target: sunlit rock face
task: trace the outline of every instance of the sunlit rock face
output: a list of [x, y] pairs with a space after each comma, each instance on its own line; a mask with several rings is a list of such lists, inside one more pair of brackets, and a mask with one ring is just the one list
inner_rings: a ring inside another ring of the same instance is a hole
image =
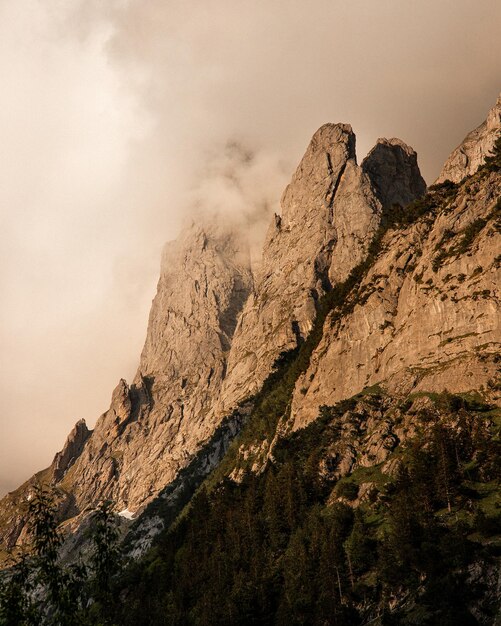
[[382, 211], [395, 203], [406, 204], [423, 194], [426, 187], [417, 165], [416, 153], [399, 139], [381, 139], [360, 167], [356, 164], [355, 135], [348, 124], [326, 124], [317, 131], [282, 197], [282, 212], [272, 220], [264, 245], [261, 270], [256, 279], [255, 291], [245, 306], [233, 342], [228, 362], [228, 374], [223, 384], [221, 397], [214, 410], [220, 413], [230, 410], [241, 399], [257, 391], [281, 352], [295, 347], [299, 340], [307, 336], [315, 319], [318, 301], [332, 285], [347, 278], [351, 270], [365, 258], [372, 239], [380, 223]]
[[333, 404], [375, 384], [380, 384], [392, 393], [407, 394], [414, 391], [459, 392], [480, 391], [496, 402], [500, 400], [501, 369], [498, 360], [501, 347], [501, 265], [500, 260], [501, 236], [498, 200], [501, 195], [501, 181], [498, 173], [493, 173], [480, 180], [468, 180], [459, 189], [456, 196], [435, 220], [423, 220], [405, 230], [390, 231], [382, 242], [381, 253], [354, 296], [354, 307], [350, 313], [334, 321], [335, 313], [326, 320], [322, 339], [311, 359], [309, 368], [297, 383], [292, 404], [292, 419], [296, 428], [304, 426], [319, 415], [319, 406]]
[[[135, 517], [165, 486], [170, 484], [209, 440], [225, 416], [259, 389], [282, 352], [294, 348], [308, 336], [316, 316], [319, 300], [334, 285], [346, 279], [354, 267], [364, 260], [384, 213], [417, 199], [426, 191], [414, 151], [399, 139], [380, 139], [361, 165], [357, 165], [354, 133], [348, 124], [325, 124], [315, 134], [282, 197], [280, 215], [273, 218], [264, 243], [262, 258], [257, 274], [252, 277], [247, 246], [241, 232], [212, 218], [188, 225], [174, 242], [169, 243], [164, 250], [157, 293], [151, 308], [146, 339], [136, 376], [130, 384], [122, 379], [113, 392], [110, 408], [100, 417], [92, 434], [80, 422], [43, 476], [61, 491], [65, 518], [76, 517], [106, 498], [114, 500], [118, 510]], [[420, 301], [413, 283], [404, 285], [404, 270], [418, 261], [406, 256], [422, 242], [425, 259], [428, 234], [417, 230], [394, 242], [380, 274], [388, 273], [388, 312], [383, 306], [382, 321], [371, 320], [382, 310], [374, 293], [356, 320], [345, 319], [347, 334], [326, 328], [321, 346], [314, 355], [306, 378], [300, 382], [293, 399], [293, 412], [299, 426], [316, 416], [318, 405], [348, 395], [382, 376], [398, 382], [397, 372], [409, 370], [405, 354], [411, 354], [414, 340], [419, 354], [432, 344], [424, 335], [447, 321], [430, 314], [429, 299]], [[381, 355], [381, 324], [388, 328], [389, 314], [405, 328], [414, 306], [421, 317], [413, 323], [414, 334], [393, 337], [398, 354], [386, 363]], [[24, 518], [20, 512], [35, 478], [12, 496], [6, 509], [14, 522], [8, 536], [10, 546], [23, 536]], [[467, 210], [458, 223], [439, 226], [434, 242], [443, 228], [458, 228], [472, 216]], [[479, 214], [487, 210], [487, 198], [476, 198]], [[219, 460], [211, 457], [206, 463], [211, 467]], [[378, 357], [361, 359], [377, 351]], [[437, 311], [449, 306], [441, 301]], [[465, 317], [475, 314], [465, 308]]]
[[251, 291], [253, 283], [247, 247], [231, 228], [209, 223], [189, 225], [176, 241], [169, 243], [164, 250], [157, 292], [151, 308], [146, 339], [137, 374], [131, 386], [122, 379], [113, 393], [110, 408], [98, 421], [91, 437], [67, 478], [79, 509], [105, 498], [112, 498], [120, 508], [134, 512], [170, 481], [216, 427], [206, 415], [225, 375], [227, 354], [240, 311]]
[[[390, 231], [384, 238], [378, 258], [354, 295], [354, 305], [349, 313], [335, 320], [335, 312], [326, 319], [322, 340], [311, 358], [309, 368], [297, 382], [292, 402], [292, 423], [295, 428], [305, 426], [318, 416], [320, 406], [333, 404], [378, 383], [394, 394], [422, 390], [459, 392], [480, 391], [495, 401], [500, 401], [501, 370], [498, 361], [501, 344], [500, 278], [500, 256], [501, 244], [499, 202], [501, 187], [499, 173], [494, 172], [468, 179], [461, 184], [436, 219], [423, 219], [406, 230]], [[388, 205], [404, 205], [424, 188], [413, 155], [397, 140], [379, 140], [361, 166], [370, 174], [380, 200]], [[446, 161], [437, 183], [449, 180], [457, 183], [474, 174], [490, 154], [501, 131], [501, 95], [484, 122], [467, 136]], [[405, 168], [400, 161], [401, 153], [407, 154]]]
[[175, 241], [168, 244], [163, 255], [157, 293], [151, 308], [146, 339], [137, 373], [131, 385], [122, 379], [113, 393], [110, 409], [102, 416], [71, 467], [60, 467], [52, 479], [70, 490], [77, 511], [107, 498], [113, 498], [120, 510], [136, 511], [149, 501], [185, 467], [222, 420], [238, 402], [258, 389], [281, 352], [296, 346], [298, 341], [308, 335], [315, 317], [318, 299], [335, 283], [345, 279], [353, 267], [364, 259], [385, 205], [413, 199], [423, 191], [415, 153], [399, 140], [381, 140], [361, 167], [356, 164], [355, 137], [349, 124], [326, 124], [316, 132], [282, 199], [282, 215], [274, 217], [266, 238], [259, 273], [254, 282], [250, 268], [248, 251], [241, 235], [229, 225], [210, 220], [188, 226]]
[[448, 180], [455, 182], [461, 181], [464, 177], [475, 173], [481, 164], [483, 164], [486, 156], [490, 155], [495, 142], [501, 133], [501, 94], [500, 94], [495, 105], [489, 112], [486, 120], [479, 126], [468, 134], [463, 141], [451, 154], [447, 160], [436, 182], [438, 183]]

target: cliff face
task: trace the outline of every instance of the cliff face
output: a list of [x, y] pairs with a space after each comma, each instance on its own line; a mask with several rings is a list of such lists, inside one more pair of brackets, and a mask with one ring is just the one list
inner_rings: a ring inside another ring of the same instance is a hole
[[61, 452], [57, 454], [51, 466], [3, 499], [0, 511], [0, 541], [9, 549], [24, 539], [25, 515], [33, 484], [39, 482], [55, 486], [61, 497], [61, 517], [73, 516], [107, 498], [114, 500], [119, 510], [134, 512], [170, 482], [197, 450], [200, 444], [214, 432], [215, 424], [207, 416], [208, 410], [225, 374], [227, 354], [239, 313], [253, 286], [247, 245], [229, 226], [201, 223], [188, 225], [176, 241], [168, 244], [164, 250], [157, 293], [152, 305], [145, 344], [136, 376], [131, 385], [122, 379], [113, 392], [110, 408], [99, 418], [93, 431], [89, 432], [83, 420], [77, 423]]
[[[404, 201], [425, 190], [417, 167], [415, 153], [401, 142], [381, 144], [366, 161], [371, 174], [378, 182], [373, 184], [369, 174], [355, 163], [355, 137], [350, 126], [340, 124], [323, 126], [315, 135], [282, 198], [282, 216], [274, 218], [266, 239], [260, 271], [254, 290], [247, 251], [236, 233], [217, 225], [189, 227], [178, 240], [165, 246], [157, 295], [151, 309], [146, 340], [136, 377], [130, 386], [122, 379], [113, 393], [110, 409], [101, 417], [79, 457], [66, 474], [60, 470], [53, 480], [71, 492], [77, 511], [104, 498], [112, 498], [120, 509], [134, 512], [156, 495], [190, 460], [222, 420], [237, 404], [259, 388], [281, 351], [289, 349], [308, 334], [316, 314], [316, 301], [336, 282], [344, 279], [353, 267], [363, 259], [379, 222], [384, 202]], [[392, 183], [385, 186], [385, 167], [392, 173]]]
[[69, 435], [62, 450], [55, 455], [52, 465], [53, 478], [54, 482], [59, 482], [71, 466], [78, 458], [82, 452], [85, 444], [91, 433], [83, 419], [78, 421]]
[[486, 120], [480, 125], [468, 134], [463, 141], [451, 154], [447, 160], [436, 182], [439, 183], [449, 180], [453, 182], [459, 182], [466, 176], [474, 174], [485, 159], [491, 152], [495, 141], [501, 131], [501, 94], [500, 94], [495, 105], [489, 112]]
[[[318, 416], [320, 406], [332, 404], [379, 383], [391, 393], [402, 394], [418, 391], [480, 392], [493, 401], [501, 400], [501, 369], [499, 363], [501, 340], [500, 290], [501, 266], [501, 181], [498, 171], [477, 171], [491, 153], [501, 132], [501, 96], [483, 124], [469, 134], [461, 145], [449, 157], [438, 180], [456, 182], [431, 188], [421, 207], [426, 215], [407, 229], [390, 229], [382, 240], [377, 258], [360, 285], [351, 296], [349, 314], [341, 315], [335, 310], [326, 320], [321, 341], [312, 356], [308, 370], [298, 380], [292, 402], [292, 422], [295, 428], [303, 427]], [[365, 162], [383, 199], [401, 176], [389, 167], [379, 166], [384, 175], [379, 179], [370, 163], [388, 142], [384, 142], [372, 150]]]
[[415, 152], [399, 140], [380, 140], [360, 167], [356, 164], [355, 137], [350, 126], [343, 124], [327, 124], [317, 131], [282, 197], [282, 213], [273, 220], [264, 243], [262, 262], [254, 293], [246, 303], [235, 334], [228, 362], [228, 372], [215, 411], [221, 414], [233, 408], [237, 402], [258, 390], [281, 352], [294, 348], [308, 335], [316, 315], [318, 301], [334, 284], [344, 280], [353, 268], [365, 258], [371, 241], [380, 223], [382, 210], [396, 203], [405, 204], [423, 194], [426, 187], [418, 168]]
[[136, 376], [130, 387], [123, 379], [114, 391], [110, 408], [98, 421], [90, 439], [68, 478], [79, 508], [105, 497], [115, 500], [120, 508], [134, 511], [169, 482], [215, 428], [214, 422], [207, 419], [207, 412], [225, 374], [227, 355], [239, 313], [252, 288], [252, 280], [247, 249], [237, 236], [223, 227], [193, 224], [184, 231], [178, 240], [167, 245], [163, 255], [157, 293], [152, 305], [145, 344]]
[[382, 384], [390, 393], [405, 394], [415, 391], [458, 392], [483, 391], [491, 400], [499, 400], [501, 331], [500, 319], [501, 237], [501, 181], [498, 174], [473, 177], [447, 196], [438, 191], [426, 197], [429, 202], [442, 195], [442, 208], [435, 218], [428, 216], [407, 229], [389, 231], [381, 243], [381, 252], [367, 275], [351, 297], [354, 302], [353, 311], [339, 318], [336, 310], [327, 318], [321, 341], [311, 359], [309, 368], [297, 383], [292, 405], [292, 415], [296, 429], [318, 416], [320, 405], [330, 405], [375, 384]]

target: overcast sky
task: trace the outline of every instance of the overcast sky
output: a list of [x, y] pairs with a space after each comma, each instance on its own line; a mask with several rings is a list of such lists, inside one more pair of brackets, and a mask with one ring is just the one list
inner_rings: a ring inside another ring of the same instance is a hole
[[147, 314], [155, 289], [161, 248], [195, 206], [222, 210], [237, 216], [262, 215], [263, 206], [275, 211], [280, 194], [315, 129], [325, 122], [350, 122], [357, 135], [359, 161], [380, 136], [399, 137], [417, 149], [425, 180], [432, 183], [446, 157], [467, 132], [482, 121], [501, 89], [501, 2], [495, 0], [167, 0], [0, 0], [1, 150], [0, 185], [0, 284], [2, 299], [0, 323], [0, 495], [49, 464], [75, 422], [83, 416], [90, 426], [108, 408], [111, 392], [120, 377], [133, 378], [146, 330]]

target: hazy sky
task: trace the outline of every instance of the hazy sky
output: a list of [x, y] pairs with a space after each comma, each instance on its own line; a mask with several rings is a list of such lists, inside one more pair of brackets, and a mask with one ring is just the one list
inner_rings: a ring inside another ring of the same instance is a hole
[[275, 211], [282, 189], [316, 128], [325, 122], [350, 122], [355, 130], [360, 161], [379, 136], [398, 136], [417, 149], [424, 177], [431, 183], [445, 158], [467, 132], [483, 120], [501, 88], [501, 3], [497, 0], [89, 0], [0, 0], [1, 150], [0, 185], [0, 285], [2, 300], [0, 323], [0, 495], [49, 463], [77, 419], [84, 417], [90, 425], [107, 409], [112, 390], [120, 377], [133, 378], [145, 334], [148, 310], [155, 288], [162, 244], [174, 235], [194, 206], [218, 208], [237, 216], [262, 215], [263, 205]]

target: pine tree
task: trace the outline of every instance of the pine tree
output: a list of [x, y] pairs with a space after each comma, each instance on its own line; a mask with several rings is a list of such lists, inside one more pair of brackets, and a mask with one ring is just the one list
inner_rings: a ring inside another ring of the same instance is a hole
[[41, 621], [31, 596], [34, 588], [32, 563], [27, 555], [22, 555], [11, 567], [7, 573], [3, 573], [0, 579], [0, 626], [37, 626]]
[[92, 588], [92, 595], [98, 606], [93, 607], [93, 611], [98, 611], [104, 624], [112, 624], [115, 605], [112, 589], [112, 579], [121, 569], [121, 554], [118, 544], [119, 533], [114, 515], [112, 502], [106, 501], [101, 503], [94, 515], [95, 527], [92, 538], [93, 544], [93, 551], [90, 561], [93, 575]]
[[32, 538], [34, 559], [34, 581], [40, 588], [42, 597], [45, 601], [45, 623], [54, 624], [61, 626], [75, 626], [82, 623], [81, 611], [86, 573], [85, 567], [77, 563], [65, 569], [59, 561], [59, 553], [62, 542], [62, 537], [58, 528], [57, 513], [54, 494], [37, 484], [34, 490], [34, 496], [30, 502], [29, 509], [29, 527]]

